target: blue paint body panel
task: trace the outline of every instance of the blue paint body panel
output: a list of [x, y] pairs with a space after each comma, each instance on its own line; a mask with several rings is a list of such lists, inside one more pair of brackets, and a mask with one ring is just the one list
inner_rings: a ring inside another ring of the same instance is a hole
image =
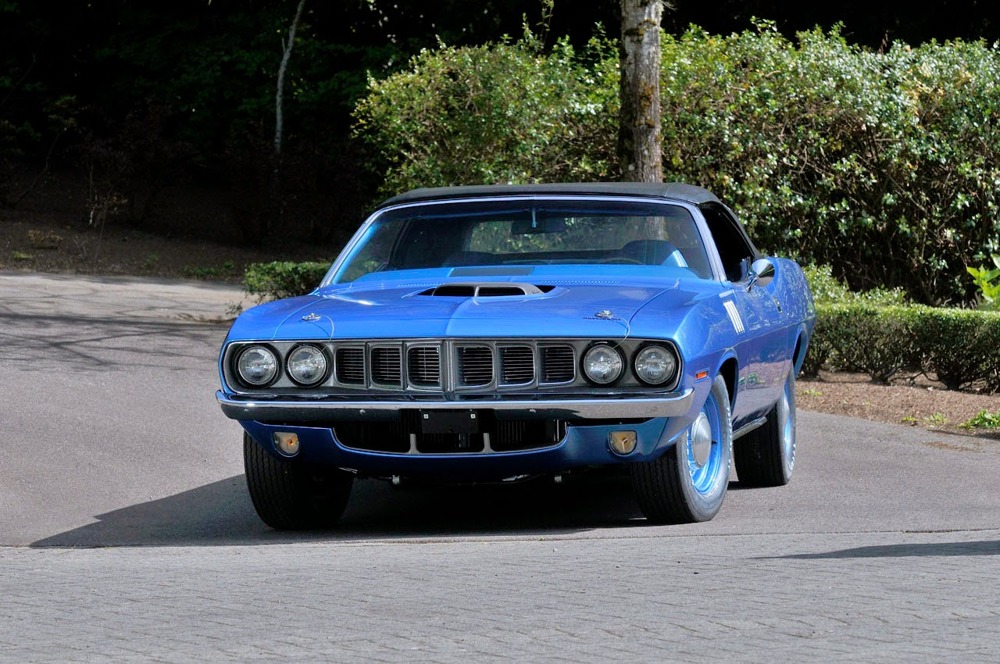
[[[544, 187], [420, 190], [381, 206], [348, 244], [322, 284], [311, 294], [260, 305], [243, 313], [232, 325], [220, 355], [220, 404], [260, 444], [275, 455], [274, 433], [296, 433], [300, 442], [299, 458], [375, 476], [428, 476], [463, 482], [650, 460], [666, 452], [687, 430], [707, 399], [714, 378], [721, 373], [729, 385], [734, 430], [759, 420], [778, 402], [788, 372], [802, 364], [815, 319], [812, 298], [800, 267], [791, 260], [760, 256], [731, 212], [703, 189], [602, 186], [595, 191], [549, 184]], [[684, 224], [683, 258], [675, 263], [644, 264], [626, 254], [630, 245], [593, 233], [595, 247], [523, 251], [550, 240], [541, 233], [570, 232], [583, 216], [602, 214], [620, 225], [605, 228], [618, 232], [641, 214]], [[423, 218], [445, 218], [454, 205], [463, 206], [453, 225], [465, 223], [461, 265], [419, 263], [423, 256], [392, 264], [413, 242], [426, 241], [429, 253], [451, 237], [425, 238], [415, 234]], [[675, 353], [677, 376], [658, 386], [645, 383], [636, 368], [642, 350], [652, 346]], [[288, 355], [302, 344], [321, 351], [326, 373], [320, 384], [302, 387], [287, 368]], [[243, 350], [262, 346], [277, 358], [276, 376], [263, 386], [246, 385], [238, 363]], [[620, 379], [604, 385], [587, 378], [584, 357], [594, 345], [615, 349], [623, 367]], [[404, 217], [384, 265], [363, 256], [391, 215]], [[634, 432], [635, 450], [627, 454], [611, 451], [611, 433]], [[477, 226], [476, 205], [494, 211], [504, 231]], [[369, 271], [351, 276], [358, 265], [370, 265]], [[743, 270], [732, 257], [742, 252]]]

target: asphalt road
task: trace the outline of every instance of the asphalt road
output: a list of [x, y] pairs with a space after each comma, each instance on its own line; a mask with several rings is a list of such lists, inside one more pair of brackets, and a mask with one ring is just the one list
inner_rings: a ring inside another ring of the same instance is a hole
[[243, 483], [239, 426], [223, 417], [215, 401], [216, 355], [226, 331], [226, 309], [241, 299], [237, 288], [190, 283], [0, 274], [0, 661], [503, 661], [699, 661], [710, 657], [741, 661], [999, 661], [1000, 657], [1000, 443], [800, 411], [799, 460], [789, 487], [745, 490], [734, 480], [720, 515], [707, 524], [647, 527], [623, 482], [613, 477], [476, 489], [399, 488], [368, 480], [357, 485], [341, 527], [329, 533], [273, 533], [255, 517]]

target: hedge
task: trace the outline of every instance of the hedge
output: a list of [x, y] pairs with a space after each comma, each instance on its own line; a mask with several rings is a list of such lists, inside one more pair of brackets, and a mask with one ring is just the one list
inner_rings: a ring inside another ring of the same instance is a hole
[[815, 331], [803, 370], [808, 375], [815, 375], [820, 368], [866, 373], [876, 382], [885, 383], [896, 377], [923, 375], [940, 381], [949, 389], [980, 389], [992, 393], [1000, 390], [1000, 312], [930, 307], [922, 305], [897, 305], [885, 306], [860, 302], [816, 304], [817, 316]]
[[304, 262], [277, 261], [268, 263], [256, 263], [248, 265], [244, 275], [243, 290], [258, 301], [273, 300], [305, 294], [310, 292], [318, 286], [330, 267], [330, 263], [314, 262]]
[[[695, 27], [680, 37], [662, 36], [661, 99], [664, 178], [705, 186], [733, 207], [763, 251], [829, 266], [855, 290], [901, 287], [913, 301], [936, 305], [969, 305], [979, 296], [966, 266], [981, 265], [1000, 249], [1000, 77], [1000, 46], [977, 42], [930, 43], [914, 47], [896, 42], [877, 52], [847, 44], [838, 32], [804, 31], [794, 42], [780, 35], [771, 24], [762, 23], [754, 30], [718, 37]], [[615, 154], [618, 105], [618, 55], [611, 41], [599, 38], [579, 53], [563, 41], [547, 52], [531, 38], [489, 46], [445, 47], [419, 54], [404, 71], [373, 81], [355, 111], [355, 136], [372, 150], [368, 168], [383, 178], [382, 195], [418, 186], [484, 183], [619, 179]]]
[[[852, 292], [832, 275], [829, 266], [806, 266], [805, 271], [815, 298], [817, 315], [814, 333], [802, 370], [804, 374], [814, 376], [823, 369], [866, 373], [876, 382], [886, 383], [900, 376], [923, 374], [940, 381], [950, 389], [978, 388], [992, 393], [1000, 391], [1000, 311], [980, 311], [907, 304], [900, 291], [877, 290], [859, 293]], [[327, 263], [270, 262], [249, 265], [245, 274], [244, 291], [262, 301], [305, 294], [316, 288], [329, 268]]]

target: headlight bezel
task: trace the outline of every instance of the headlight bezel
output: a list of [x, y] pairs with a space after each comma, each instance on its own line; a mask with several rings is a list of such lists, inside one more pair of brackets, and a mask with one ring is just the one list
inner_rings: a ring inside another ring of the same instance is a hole
[[[283, 361], [285, 374], [296, 386], [306, 388], [315, 387], [322, 384], [328, 378], [333, 367], [333, 362], [327, 349], [323, 346], [311, 343], [300, 343], [291, 348], [284, 356]], [[302, 351], [308, 349], [316, 352], [318, 356], [323, 358], [324, 365], [323, 371], [314, 380], [308, 381], [302, 380], [293, 373], [293, 358], [297, 352]]]
[[[612, 386], [622, 379], [625, 374], [628, 363], [620, 347], [609, 342], [599, 341], [592, 344], [586, 348], [580, 357], [581, 372], [585, 380], [596, 386], [605, 387]], [[591, 355], [600, 352], [607, 352], [612, 362], [617, 358], [617, 368], [612, 377], [607, 379], [595, 378], [589, 368]]]
[[[377, 340], [377, 345], [399, 345], [403, 354], [403, 385], [383, 385], [372, 381], [367, 346], [376, 342], [351, 340], [337, 341], [306, 339], [261, 339], [257, 340], [234, 340], [224, 349], [225, 362], [220, 366], [224, 389], [241, 396], [264, 395], [270, 398], [285, 395], [317, 395], [330, 393], [356, 395], [364, 392], [379, 395], [438, 392], [447, 393], [455, 387], [449, 379], [457, 361], [453, 346], [464, 342], [439, 339], [441, 369], [440, 384], [429, 390], [412, 382], [406, 363], [406, 350], [414, 345], [414, 340]], [[582, 338], [555, 337], [535, 342], [536, 350], [534, 357], [537, 385], [523, 386], [493, 385], [482, 388], [494, 394], [513, 394], [526, 390], [551, 392], [596, 389], [595, 396], [621, 390], [638, 390], [659, 393], [676, 389], [684, 374], [685, 361], [676, 342], [668, 338]], [[364, 382], [342, 382], [338, 375], [339, 349], [362, 347], [365, 352]], [[675, 361], [661, 383], [649, 369], [640, 369], [647, 347], [660, 346], [665, 362]], [[560, 371], [568, 371], [571, 366], [564, 355], [549, 356], [544, 351], [553, 344], [575, 356], [573, 377], [557, 383], [544, 372], [542, 362], [555, 362]], [[306, 362], [310, 357], [300, 358], [302, 346], [309, 347], [308, 354], [322, 355], [326, 365], [316, 364], [315, 370], [293, 369], [297, 361]], [[526, 344], [522, 338], [483, 340], [486, 345]], [[462, 388], [462, 394], [474, 391]]]
[[[680, 359], [676, 350], [672, 344], [649, 342], [642, 345], [634, 352], [631, 363], [631, 370], [633, 375], [641, 384], [651, 387], [663, 387], [675, 383], [680, 369]], [[665, 374], [665, 378], [659, 381], [651, 380], [640, 370], [640, 362], [644, 354], [662, 351], [672, 364], [670, 371]]]
[[[274, 384], [280, 377], [282, 373], [282, 355], [274, 348], [266, 344], [250, 344], [240, 349], [233, 357], [232, 366], [233, 374], [244, 387], [251, 389], [264, 389]], [[244, 370], [243, 361], [248, 354], [255, 351], [260, 351], [270, 356], [273, 365], [267, 380], [257, 381], [248, 378]]]

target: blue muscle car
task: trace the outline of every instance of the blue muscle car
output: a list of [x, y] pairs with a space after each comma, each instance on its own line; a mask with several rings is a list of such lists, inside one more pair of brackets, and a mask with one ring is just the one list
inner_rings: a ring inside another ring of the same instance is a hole
[[260, 518], [275, 529], [329, 527], [341, 517], [355, 478], [419, 478], [457, 482], [485, 482], [542, 475], [557, 476], [615, 464], [627, 468], [641, 509], [651, 523], [673, 523], [711, 520], [723, 503], [733, 462], [742, 485], [775, 486], [789, 482], [795, 462], [795, 377], [805, 357], [815, 317], [811, 294], [799, 265], [788, 259], [761, 256], [732, 212], [707, 190], [684, 184], [604, 183], [478, 186], [415, 190], [383, 202], [360, 228], [313, 293], [256, 306], [236, 319], [221, 350], [219, 401], [225, 414], [243, 425], [247, 487]]

